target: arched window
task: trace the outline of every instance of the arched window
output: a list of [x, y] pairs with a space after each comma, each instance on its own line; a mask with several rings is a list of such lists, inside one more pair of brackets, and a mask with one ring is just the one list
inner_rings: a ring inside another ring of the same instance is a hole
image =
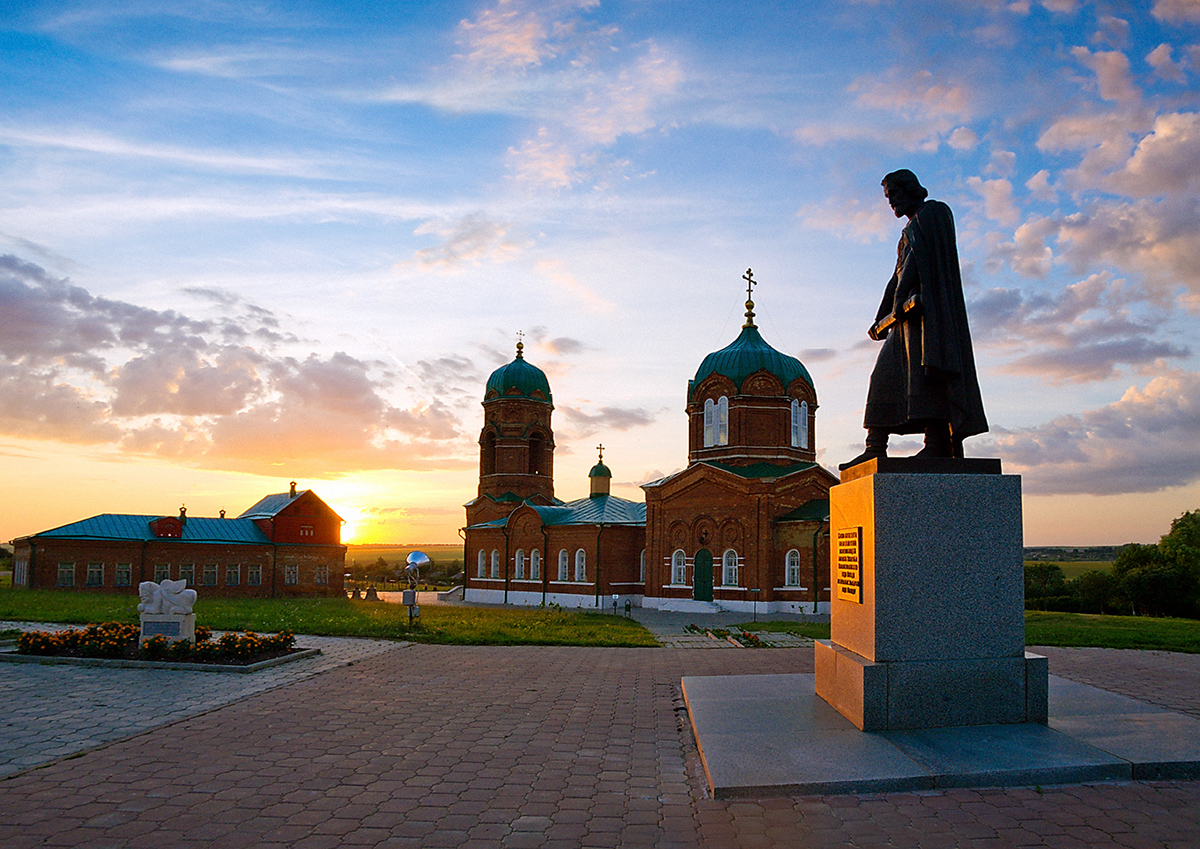
[[515, 555], [514, 562], [515, 560], [515, 580], [524, 580], [525, 574], [525, 553], [523, 549], [518, 549]]
[[495, 579], [500, 577], [500, 558], [498, 550], [493, 549], [491, 553], [491, 577]]
[[738, 557], [736, 551], [732, 549], [729, 549], [724, 552], [723, 558], [722, 581], [723, 586], [738, 586]]
[[704, 403], [704, 421], [703, 444], [706, 448], [714, 445], [715, 421], [715, 407], [713, 399], [706, 399]]
[[495, 473], [496, 469], [495, 457], [496, 455], [496, 435], [492, 430], [483, 435], [481, 440], [480, 467], [480, 475], [491, 475]]
[[535, 549], [530, 552], [530, 576], [531, 580], [541, 580], [541, 560], [539, 550]]
[[586, 552], [581, 548], [575, 552], [575, 582], [586, 582]]
[[785, 585], [789, 587], [798, 587], [800, 584], [800, 554], [798, 550], [792, 549], [787, 552], [786, 557]]
[[487, 578], [487, 556], [485, 551], [481, 549], [478, 553], [477, 560], [477, 578]]
[[729, 438], [729, 420], [728, 397], [722, 396], [718, 399], [717, 406], [717, 418], [715, 439], [716, 445], [724, 445], [728, 444]]
[[800, 403], [798, 399], [793, 399], [791, 403], [791, 447], [801, 447]]
[[799, 447], [807, 449], [809, 446], [809, 415], [807, 401], [800, 403], [800, 426]]
[[686, 584], [686, 557], [685, 552], [681, 549], [677, 549], [672, 556], [672, 562], [671, 583], [677, 585], [682, 585]]
[[567, 549], [561, 549], [558, 556], [558, 581], [565, 582], [570, 580], [569, 573], [569, 555]]
[[639, 562], [639, 582], [644, 583], [646, 578], [646, 553], [644, 549], [640, 551]]
[[532, 475], [539, 475], [544, 473], [543, 462], [545, 442], [541, 434], [535, 434], [530, 437], [528, 448], [528, 473]]

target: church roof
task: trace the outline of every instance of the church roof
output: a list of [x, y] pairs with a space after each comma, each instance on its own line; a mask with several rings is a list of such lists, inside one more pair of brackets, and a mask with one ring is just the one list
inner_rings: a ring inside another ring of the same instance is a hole
[[523, 357], [523, 343], [518, 343], [516, 356], [514, 360], [494, 371], [488, 379], [485, 388], [485, 401], [503, 397], [521, 397], [551, 403], [552, 397], [547, 377], [541, 369], [526, 362]]
[[765, 369], [780, 379], [785, 388], [798, 376], [812, 386], [812, 379], [804, 366], [797, 358], [781, 353], [765, 342], [756, 326], [749, 323], [731, 344], [720, 350], [707, 355], [700, 365], [693, 380], [689, 382], [688, 398], [690, 402], [695, 387], [706, 378], [715, 373], [728, 377], [740, 389], [745, 379], [756, 372]]
[[774, 520], [778, 522], [795, 521], [827, 521], [830, 516], [829, 499], [813, 499]]
[[[646, 525], [646, 503], [632, 501], [612, 495], [596, 495], [554, 506], [529, 505], [538, 515], [545, 526], [582, 525]], [[508, 522], [508, 516], [471, 526], [471, 528], [502, 527]]]

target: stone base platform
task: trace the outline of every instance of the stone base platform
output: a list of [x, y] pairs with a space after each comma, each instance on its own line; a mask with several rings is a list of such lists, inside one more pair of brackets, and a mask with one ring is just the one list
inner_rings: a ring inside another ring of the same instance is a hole
[[1200, 720], [1086, 685], [1049, 676], [1049, 724], [986, 725], [872, 733], [861, 731], [814, 692], [814, 674], [684, 677], [681, 684], [709, 786], [715, 798], [834, 793], [897, 792], [937, 788], [1093, 782], [1105, 780], [1200, 779]]

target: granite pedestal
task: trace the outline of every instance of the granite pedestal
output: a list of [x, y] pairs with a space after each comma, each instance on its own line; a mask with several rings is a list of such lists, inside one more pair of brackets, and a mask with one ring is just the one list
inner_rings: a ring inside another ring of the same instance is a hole
[[815, 692], [863, 731], [875, 731], [1047, 721], [1047, 660], [1024, 652], [1024, 591], [1020, 477], [1000, 474], [999, 460], [924, 461], [887, 458], [850, 468], [830, 493], [832, 578], [831, 639], [815, 644]]

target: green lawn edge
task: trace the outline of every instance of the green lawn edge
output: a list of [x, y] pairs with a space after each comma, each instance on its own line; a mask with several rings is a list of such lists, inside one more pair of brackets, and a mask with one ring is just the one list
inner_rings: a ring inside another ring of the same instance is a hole
[[[654, 647], [659, 645], [651, 633], [633, 619], [591, 612], [549, 609], [477, 608], [427, 605], [421, 608], [421, 617], [415, 627], [409, 629], [407, 607], [384, 602], [353, 601], [343, 598], [245, 599], [201, 598], [196, 606], [197, 622], [216, 630], [250, 630], [266, 634], [288, 629], [297, 634], [402, 640], [424, 643], [459, 645], [537, 645], [627, 647]], [[22, 590], [14, 593], [0, 593], [0, 621], [48, 622], [83, 625], [106, 621], [137, 623], [137, 598], [133, 595]]]

